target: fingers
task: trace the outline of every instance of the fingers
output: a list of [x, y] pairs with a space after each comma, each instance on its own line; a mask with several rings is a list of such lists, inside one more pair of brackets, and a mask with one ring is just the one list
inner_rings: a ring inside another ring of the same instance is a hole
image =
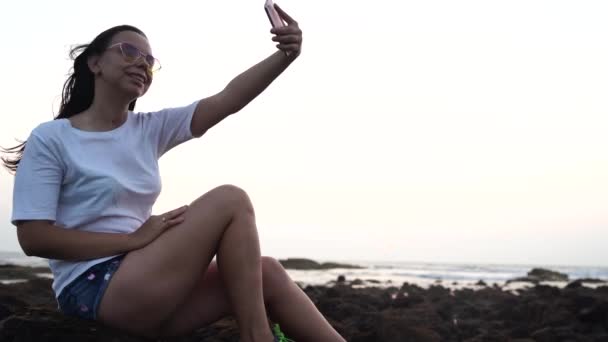
[[290, 56], [292, 52], [296, 52], [295, 56], [299, 55], [302, 43], [302, 33], [297, 22], [275, 3], [275, 8], [280, 17], [287, 23], [287, 26], [277, 27], [272, 28], [270, 32], [276, 35], [271, 39], [279, 44], [275, 46]]
[[302, 32], [300, 28], [296, 26], [285, 26], [281, 27], [274, 27], [269, 31], [272, 33], [280, 36], [285, 35], [302, 35]]
[[163, 227], [168, 228], [183, 222], [185, 218], [183, 214], [188, 210], [189, 206], [187, 205], [181, 207], [165, 213], [165, 214], [157, 216], [160, 222]]
[[293, 35], [289, 35], [287, 36], [276, 36], [271, 39], [274, 41], [283, 44], [288, 44], [292, 43], [297, 44], [301, 43], [302, 39], [302, 37], [301, 36]]
[[[163, 230], [166, 229], [170, 228], [183, 222], [184, 222], [185, 218], [184, 212], [180, 212], [177, 216], [173, 216], [163, 215], [160, 216], [160, 225]], [[175, 210], [171, 212], [169, 213], [174, 213], [175, 211]], [[181, 208], [177, 209], [180, 210], [184, 210]]]
[[186, 212], [189, 207], [190, 206], [186, 205], [168, 212], [160, 216], [165, 218], [165, 221], [168, 220], [172, 219]]
[[275, 8], [282, 19], [289, 25], [296, 25], [297, 27], [297, 22], [282, 9], [276, 4], [274, 4]]
[[166, 228], [172, 227], [176, 225], [181, 224], [185, 219], [184, 215], [182, 215], [165, 221], [164, 224]]
[[272, 39], [272, 40], [278, 43], [280, 43], [275, 46], [279, 49], [286, 52], [293, 52], [298, 53], [301, 48], [302, 42], [302, 31], [297, 27], [291, 26], [286, 27], [275, 28], [270, 31], [276, 34]]

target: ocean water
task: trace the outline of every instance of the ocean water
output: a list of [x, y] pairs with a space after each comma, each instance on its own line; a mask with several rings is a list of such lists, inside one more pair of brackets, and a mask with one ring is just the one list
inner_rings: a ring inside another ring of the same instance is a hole
[[[304, 285], [324, 285], [337, 280], [338, 276], [344, 276], [347, 281], [358, 279], [363, 281], [363, 286], [400, 286], [404, 281], [425, 287], [439, 283], [448, 287], [474, 287], [480, 279], [489, 285], [495, 284], [504, 285], [507, 280], [525, 276], [532, 268], [540, 267], [568, 274], [570, 281], [582, 278], [594, 278], [603, 280], [608, 282], [608, 267], [569, 266], [549, 265], [501, 265], [479, 264], [456, 264], [413, 262], [354, 261], [338, 260], [338, 262], [362, 266], [362, 269], [336, 269], [316, 271], [294, 270], [287, 270], [292, 279]], [[0, 252], [0, 264], [14, 264], [28, 266], [47, 266], [47, 260], [35, 257], [28, 257], [20, 253], [12, 252]]]
[[39, 258], [35, 257], [29, 257], [22, 253], [18, 252], [8, 252], [0, 251], [0, 265], [7, 264], [21, 265], [22, 266], [39, 267], [48, 266], [48, 263], [46, 259]]

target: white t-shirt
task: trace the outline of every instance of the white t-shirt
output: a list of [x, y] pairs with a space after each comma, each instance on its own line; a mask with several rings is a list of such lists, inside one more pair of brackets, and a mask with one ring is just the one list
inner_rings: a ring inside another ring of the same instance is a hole
[[[198, 101], [184, 107], [168, 108], [157, 112], [145, 113], [128, 113], [127, 121], [114, 130], [102, 132], [83, 131], [73, 127], [68, 119], [59, 119], [43, 123], [34, 129], [27, 141], [25, 150], [16, 172], [14, 185], [12, 223], [16, 225], [18, 220], [50, 220], [62, 228], [86, 231], [118, 233], [131, 233], [141, 226], [151, 215], [151, 210], [161, 190], [161, 180], [159, 174], [158, 160], [163, 154], [179, 144], [193, 138], [190, 128], [192, 117]], [[107, 257], [79, 262], [49, 259], [49, 264], [54, 276], [53, 289], [57, 298], [65, 286], [89, 268], [112, 257]]]

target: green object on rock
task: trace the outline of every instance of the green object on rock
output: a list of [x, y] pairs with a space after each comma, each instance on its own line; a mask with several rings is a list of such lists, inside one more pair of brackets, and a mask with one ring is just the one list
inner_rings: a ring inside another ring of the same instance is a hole
[[275, 338], [275, 342], [295, 342], [294, 340], [288, 339], [280, 329], [280, 328], [279, 324], [274, 324], [273, 329], [272, 327], [273, 334]]

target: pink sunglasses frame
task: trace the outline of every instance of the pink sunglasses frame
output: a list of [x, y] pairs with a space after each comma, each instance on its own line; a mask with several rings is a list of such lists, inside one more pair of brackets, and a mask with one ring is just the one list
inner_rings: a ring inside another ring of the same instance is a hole
[[[111, 49], [118, 46], [122, 56], [126, 59], [128, 58], [125, 53], [123, 49], [123, 45], [128, 45], [137, 51], [140, 55], [134, 60], [130, 63], [135, 63], [143, 58], [148, 66], [148, 69], [152, 72], [157, 72], [162, 68], [160, 61], [156, 58], [150, 54], [146, 54], [138, 48], [132, 44], [124, 42], [119, 42], [108, 47], [107, 49]], [[148, 61], [148, 57], [150, 57], [154, 60], [154, 64], [152, 66]], [[159, 66], [156, 68], [157, 64]]]

